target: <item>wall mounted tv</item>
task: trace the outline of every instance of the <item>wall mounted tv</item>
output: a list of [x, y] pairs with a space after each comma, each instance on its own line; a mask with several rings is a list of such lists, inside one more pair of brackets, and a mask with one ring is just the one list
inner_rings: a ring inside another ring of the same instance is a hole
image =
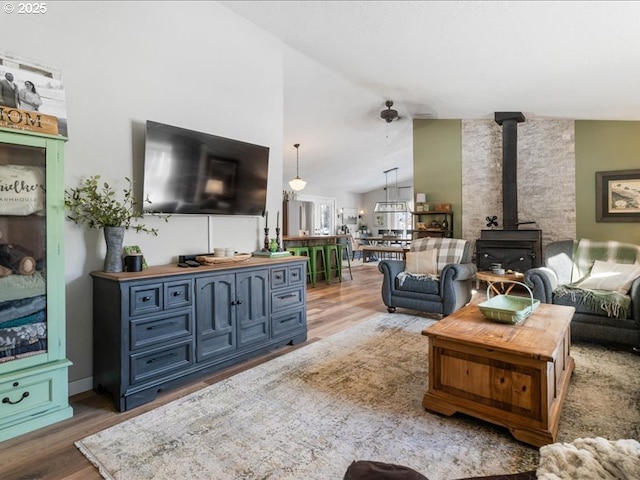
[[266, 206], [269, 148], [252, 144], [155, 122], [146, 121], [143, 195], [152, 202], [143, 204], [144, 213], [262, 216]]

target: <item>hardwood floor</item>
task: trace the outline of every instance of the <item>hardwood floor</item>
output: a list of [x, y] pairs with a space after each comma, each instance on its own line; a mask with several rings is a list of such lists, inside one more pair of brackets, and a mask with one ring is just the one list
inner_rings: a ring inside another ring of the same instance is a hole
[[317, 284], [315, 288], [308, 287], [307, 303], [308, 341], [296, 346], [288, 346], [247, 362], [199, 379], [180, 388], [159, 394], [155, 401], [121, 414], [116, 411], [110, 398], [90, 391], [73, 396], [70, 401], [74, 411], [73, 418], [4, 442], [0, 443], [0, 480], [64, 479], [75, 480], [101, 480], [99, 473], [74, 446], [75, 441], [217, 382], [234, 374], [350, 327], [378, 313], [385, 313], [386, 309], [381, 299], [380, 291], [382, 275], [374, 264], [353, 267], [353, 281], [346, 272], [341, 283], [336, 280], [330, 285]]

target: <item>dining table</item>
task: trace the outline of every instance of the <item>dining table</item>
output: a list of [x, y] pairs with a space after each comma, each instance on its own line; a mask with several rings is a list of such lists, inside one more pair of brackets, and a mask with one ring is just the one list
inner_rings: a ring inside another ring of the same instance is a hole
[[410, 237], [388, 236], [364, 236], [359, 239], [360, 243], [364, 245], [385, 245], [390, 246], [396, 244], [403, 246], [408, 246], [412, 239]]

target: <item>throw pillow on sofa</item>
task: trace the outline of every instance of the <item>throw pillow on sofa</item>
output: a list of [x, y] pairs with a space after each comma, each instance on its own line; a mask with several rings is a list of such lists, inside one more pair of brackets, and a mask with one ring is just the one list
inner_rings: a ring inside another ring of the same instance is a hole
[[586, 278], [577, 284], [578, 287], [586, 289], [593, 289], [611, 291], [615, 291], [623, 295], [627, 294], [634, 280], [640, 277], [640, 264], [622, 264], [595, 260], [590, 273]]
[[406, 252], [405, 268], [405, 272], [414, 275], [438, 275], [437, 266], [437, 250], [434, 249], [416, 252]]

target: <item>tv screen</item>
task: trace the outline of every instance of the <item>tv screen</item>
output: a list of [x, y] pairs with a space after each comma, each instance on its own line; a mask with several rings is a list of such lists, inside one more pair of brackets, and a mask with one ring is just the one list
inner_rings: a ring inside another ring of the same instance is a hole
[[266, 206], [269, 148], [240, 141], [150, 121], [146, 121], [143, 194], [151, 203], [145, 202], [142, 210], [146, 213], [232, 215], [262, 216]]

